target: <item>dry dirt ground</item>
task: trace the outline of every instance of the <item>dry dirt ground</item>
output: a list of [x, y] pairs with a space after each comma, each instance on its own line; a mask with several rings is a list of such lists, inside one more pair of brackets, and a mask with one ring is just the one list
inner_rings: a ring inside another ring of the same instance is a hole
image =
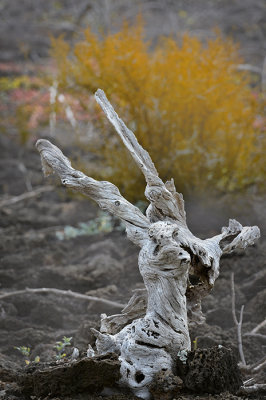
[[108, 31], [115, 32], [125, 18], [133, 23], [137, 15], [141, 12], [145, 21], [145, 30], [148, 39], [154, 41], [161, 35], [166, 35], [185, 32], [189, 31], [193, 35], [203, 39], [210, 38], [214, 33], [214, 29], [218, 28], [223, 34], [233, 37], [240, 45], [240, 52], [246, 63], [260, 67], [261, 69], [265, 55], [265, 33], [266, 29], [265, 20], [265, 0], [259, 0], [121, 0], [55, 0], [28, 0], [18, 1], [1, 0], [0, 5], [1, 20], [0, 31], [0, 62], [28, 59], [37, 62], [49, 54], [50, 42], [50, 35], [64, 34], [67, 39], [74, 40], [80, 35], [81, 29], [89, 25], [94, 31], [101, 34]]
[[[143, 287], [137, 264], [138, 249], [126, 239], [125, 233], [117, 231], [61, 240], [55, 234], [67, 225], [77, 226], [79, 222], [86, 222], [95, 218], [98, 209], [87, 199], [75, 197], [61, 188], [57, 179], [43, 180], [39, 157], [33, 146], [23, 149], [2, 135], [0, 150], [0, 186], [2, 202], [0, 212], [0, 393], [0, 399], [29, 399], [36, 394], [32, 383], [26, 394], [22, 394], [13, 383], [25, 368], [29, 373], [36, 368], [35, 364], [25, 367], [25, 358], [14, 346], [26, 346], [31, 348], [30, 360], [40, 357], [40, 362], [37, 366], [43, 368], [43, 363], [50, 362], [56, 367], [54, 342], [61, 340], [63, 336], [72, 337], [72, 345], [78, 348], [83, 355], [89, 343], [94, 344], [94, 338], [89, 328], [99, 326], [100, 312], [115, 313], [119, 310], [108, 305], [89, 301], [59, 293], [11, 293], [30, 288], [56, 288], [104, 298], [124, 304], [130, 298], [133, 289]], [[248, 365], [259, 361], [266, 352], [265, 327], [260, 330], [258, 336], [245, 336], [265, 318], [266, 288], [266, 256], [265, 221], [259, 215], [264, 199], [257, 199], [252, 208], [249, 201], [238, 201], [234, 211], [235, 201], [223, 200], [223, 205], [217, 200], [212, 207], [188, 202], [187, 211], [192, 231], [204, 238], [215, 233], [233, 211], [242, 223], [258, 223], [261, 227], [263, 236], [259, 243], [244, 252], [223, 258], [221, 265], [221, 274], [212, 293], [203, 304], [206, 317], [206, 323], [191, 330], [191, 341], [197, 339], [197, 348], [209, 348], [219, 344], [231, 349], [238, 359], [236, 332], [231, 313], [231, 299], [230, 276], [234, 271], [235, 279], [237, 310], [244, 304], [243, 339], [245, 357]], [[35, 187], [51, 184], [55, 187], [35, 197], [12, 204], [11, 199], [25, 191], [27, 179]], [[91, 397], [76, 394], [54, 397], [58, 399], [97, 399], [103, 388], [101, 384], [91, 390]], [[228, 393], [215, 396], [197, 397], [192, 393], [179, 395], [178, 399], [237, 399]], [[107, 391], [106, 396], [111, 399], [129, 399], [131, 395], [111, 394]], [[108, 373], [117, 377], [117, 361], [113, 360], [115, 370], [108, 371], [104, 376], [108, 386]], [[19, 161], [25, 165], [26, 172], [19, 169]], [[259, 379], [263, 381], [264, 368]], [[257, 394], [254, 398], [264, 398]], [[71, 149], [65, 149], [69, 155]], [[9, 292], [9, 297], [2, 297]]]

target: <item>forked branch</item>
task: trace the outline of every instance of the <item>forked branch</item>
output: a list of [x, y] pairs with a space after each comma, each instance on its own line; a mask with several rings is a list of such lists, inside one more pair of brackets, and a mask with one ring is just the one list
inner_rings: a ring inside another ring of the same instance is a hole
[[41, 156], [42, 166], [45, 177], [55, 172], [60, 178], [63, 185], [80, 192], [84, 194], [97, 202], [100, 208], [108, 211], [122, 220], [131, 224], [137, 227], [148, 228], [149, 222], [147, 218], [142, 214], [140, 210], [125, 199], [120, 193], [119, 189], [111, 183], [106, 181], [98, 181], [73, 168], [72, 167], [70, 161], [64, 155], [60, 149], [47, 140], [41, 139], [37, 141], [36, 146]]
[[244, 305], [241, 306], [240, 316], [238, 321], [236, 314], [235, 301], [235, 292], [234, 277], [234, 273], [232, 273], [231, 276], [231, 281], [232, 301], [232, 311], [233, 319], [237, 329], [238, 348], [241, 361], [241, 362], [245, 367], [246, 363], [245, 358], [243, 350], [242, 339], [242, 327], [243, 317]]
[[150, 217], [151, 222], [164, 219], [167, 217], [171, 218], [186, 226], [186, 218], [184, 206], [183, 196], [176, 192], [173, 180], [166, 182], [166, 184], [159, 178], [158, 173], [149, 154], [138, 142], [132, 131], [128, 129], [124, 122], [119, 117], [106, 97], [105, 93], [100, 89], [98, 89], [95, 95], [96, 100], [103, 110], [107, 117], [114, 127], [117, 133], [142, 172], [147, 183], [145, 194], [151, 205], [150, 209], [148, 213]]

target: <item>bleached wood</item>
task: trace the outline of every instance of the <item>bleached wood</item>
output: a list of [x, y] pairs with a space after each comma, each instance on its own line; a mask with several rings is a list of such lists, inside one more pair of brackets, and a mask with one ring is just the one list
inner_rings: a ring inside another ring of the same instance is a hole
[[120, 193], [117, 187], [111, 183], [106, 181], [98, 181], [91, 178], [79, 171], [72, 168], [70, 161], [64, 156], [60, 149], [47, 140], [43, 139], [37, 140], [36, 147], [40, 153], [44, 175], [47, 176], [55, 172], [60, 178], [63, 185], [80, 192], [91, 198], [97, 202], [101, 209], [106, 210], [120, 218], [122, 220], [130, 223], [137, 227], [148, 228], [149, 222], [147, 218], [142, 214], [140, 210], [125, 199]]
[[[199, 323], [204, 320], [201, 310], [201, 301], [211, 290], [219, 274], [219, 262], [222, 255], [238, 248], [243, 249], [257, 240], [260, 234], [258, 227], [244, 227], [235, 220], [230, 220], [228, 227], [222, 228], [221, 234], [205, 240], [195, 237], [187, 227], [183, 196], [176, 191], [173, 179], [163, 184], [149, 155], [138, 142], [135, 136], [118, 116], [102, 90], [97, 90], [95, 97], [145, 177], [147, 184], [145, 194], [150, 203], [145, 216], [134, 206], [122, 197], [117, 187], [110, 183], [97, 181], [72, 168], [71, 163], [58, 148], [46, 140], [39, 140], [36, 145], [41, 155], [44, 174], [57, 173], [65, 186], [79, 191], [95, 200], [101, 208], [107, 210], [125, 222], [128, 238], [140, 247], [138, 264], [146, 289], [135, 293], [121, 314], [108, 317], [102, 314], [101, 332], [93, 331], [97, 337], [96, 345], [99, 353], [114, 351], [119, 354], [121, 362], [121, 383], [131, 387], [137, 395], [145, 399], [149, 398], [148, 386], [157, 372], [163, 370], [171, 370], [177, 358], [185, 355], [190, 348], [189, 323]], [[198, 278], [199, 283], [193, 286], [189, 280], [190, 273]]]
[[128, 129], [122, 120], [120, 119], [110, 103], [107, 99], [103, 90], [98, 89], [95, 95], [96, 100], [102, 108], [110, 122], [111, 122], [122, 141], [141, 170], [147, 183], [145, 194], [146, 198], [150, 201], [151, 205], [148, 210], [148, 212], [151, 222], [155, 222], [158, 220], [164, 219], [167, 217], [173, 218], [186, 226], [183, 196], [176, 192], [173, 180], [170, 181], [165, 184], [161, 180], [148, 152], [141, 147], [132, 131]]

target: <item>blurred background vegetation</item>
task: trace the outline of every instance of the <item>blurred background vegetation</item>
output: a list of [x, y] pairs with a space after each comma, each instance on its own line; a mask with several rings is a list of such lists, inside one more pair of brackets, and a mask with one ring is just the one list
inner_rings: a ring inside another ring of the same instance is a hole
[[[94, 178], [113, 181], [130, 200], [135, 201], [143, 197], [144, 181], [92, 97], [98, 87], [104, 90], [121, 118], [136, 135], [142, 146], [149, 151], [162, 179], [174, 178], [177, 190], [192, 198], [196, 195], [230, 193], [265, 193], [266, 164], [265, 160], [266, 146], [264, 109], [265, 105], [266, 65], [263, 52], [265, 43], [265, 2], [256, 0], [232, 1], [117, 1], [103, 0], [98, 2], [84, 1], [77, 6], [75, 1], [52, 1], [45, 5], [41, 2], [28, 0], [23, 4], [1, 1], [6, 40], [2, 40], [2, 57], [0, 64], [0, 110], [2, 117], [0, 125], [1, 133], [20, 141], [25, 146], [32, 146], [38, 137], [49, 137], [62, 146], [71, 146], [75, 155], [75, 165]], [[18, 11], [22, 18], [14, 29]]]

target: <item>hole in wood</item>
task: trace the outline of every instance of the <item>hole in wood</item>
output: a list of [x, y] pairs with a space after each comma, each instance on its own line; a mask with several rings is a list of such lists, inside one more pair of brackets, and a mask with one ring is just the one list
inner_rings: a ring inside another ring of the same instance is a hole
[[135, 378], [137, 383], [141, 383], [145, 378], [145, 376], [141, 371], [137, 371], [135, 375]]

